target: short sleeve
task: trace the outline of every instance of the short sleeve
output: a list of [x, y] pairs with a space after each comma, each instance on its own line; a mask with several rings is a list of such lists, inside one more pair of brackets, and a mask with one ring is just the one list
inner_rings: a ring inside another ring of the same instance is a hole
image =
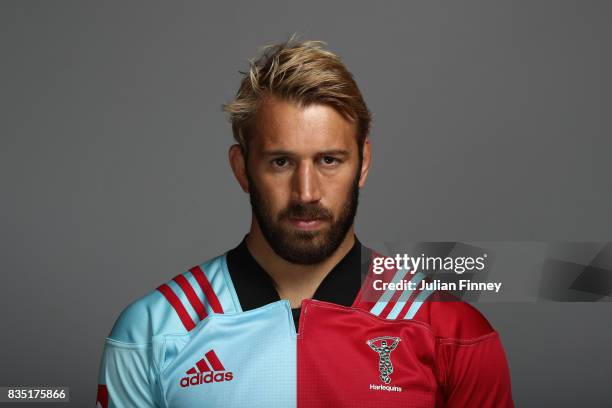
[[97, 401], [97, 408], [119, 408], [136, 407], [149, 408], [158, 407], [156, 387], [154, 379], [154, 369], [152, 365], [152, 348], [150, 344], [135, 344], [123, 343], [110, 338], [106, 340], [100, 368]]
[[446, 408], [470, 407], [493, 408], [510, 408], [515, 407], [512, 398], [510, 374], [504, 350], [497, 332], [493, 332], [484, 336], [468, 340], [446, 339], [439, 339], [439, 354], [438, 369], [440, 378], [443, 385]]

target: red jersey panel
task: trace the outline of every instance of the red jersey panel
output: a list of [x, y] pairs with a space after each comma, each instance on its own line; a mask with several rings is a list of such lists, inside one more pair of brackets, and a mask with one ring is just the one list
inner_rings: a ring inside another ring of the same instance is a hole
[[435, 338], [427, 325], [417, 322], [401, 322], [381, 319], [364, 311], [323, 302], [308, 300], [303, 303], [303, 315], [298, 336], [298, 407], [415, 407], [434, 407], [437, 388], [435, 374]]
[[[381, 274], [369, 273], [351, 308], [314, 300], [304, 300], [297, 342], [298, 407], [387, 407], [433, 408], [448, 407], [513, 407], [509, 371], [504, 351], [498, 334], [474, 307], [443, 292], [420, 289], [420, 282], [427, 279], [423, 274], [397, 270], [387, 270]], [[374, 280], [388, 282], [412, 281], [413, 285], [400, 290], [378, 290], [380, 283], [374, 284]]]

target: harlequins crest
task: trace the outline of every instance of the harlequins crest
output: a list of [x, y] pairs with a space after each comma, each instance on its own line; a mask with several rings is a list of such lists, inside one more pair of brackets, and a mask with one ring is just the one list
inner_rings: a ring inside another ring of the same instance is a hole
[[391, 380], [390, 376], [393, 372], [393, 366], [390, 357], [391, 352], [397, 347], [401, 339], [399, 337], [383, 336], [371, 339], [366, 342], [371, 349], [378, 353], [379, 357], [379, 370], [380, 374], [379, 377], [384, 384], [389, 384]]

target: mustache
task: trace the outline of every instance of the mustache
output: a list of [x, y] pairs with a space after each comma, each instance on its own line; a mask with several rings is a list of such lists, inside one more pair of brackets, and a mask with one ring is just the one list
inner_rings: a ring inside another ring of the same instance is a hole
[[319, 219], [326, 220], [331, 220], [333, 216], [332, 212], [328, 209], [324, 207], [320, 206], [316, 204], [303, 204], [297, 203], [291, 205], [284, 210], [280, 213], [279, 218], [282, 219], [297, 218], [307, 220]]

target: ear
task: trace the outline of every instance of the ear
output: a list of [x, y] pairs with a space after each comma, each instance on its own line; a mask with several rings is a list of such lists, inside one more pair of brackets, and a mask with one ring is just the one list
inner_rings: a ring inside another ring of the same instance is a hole
[[370, 168], [371, 162], [371, 146], [370, 142], [369, 137], [366, 137], [364, 141], [363, 150], [363, 156], [361, 168], [360, 173], [359, 184], [359, 188], [362, 188], [365, 183]]
[[246, 175], [246, 161], [241, 147], [239, 144], [235, 144], [230, 147], [228, 154], [229, 158], [229, 162], [233, 172], [240, 186], [245, 193], [249, 193], [249, 188], [248, 179]]

